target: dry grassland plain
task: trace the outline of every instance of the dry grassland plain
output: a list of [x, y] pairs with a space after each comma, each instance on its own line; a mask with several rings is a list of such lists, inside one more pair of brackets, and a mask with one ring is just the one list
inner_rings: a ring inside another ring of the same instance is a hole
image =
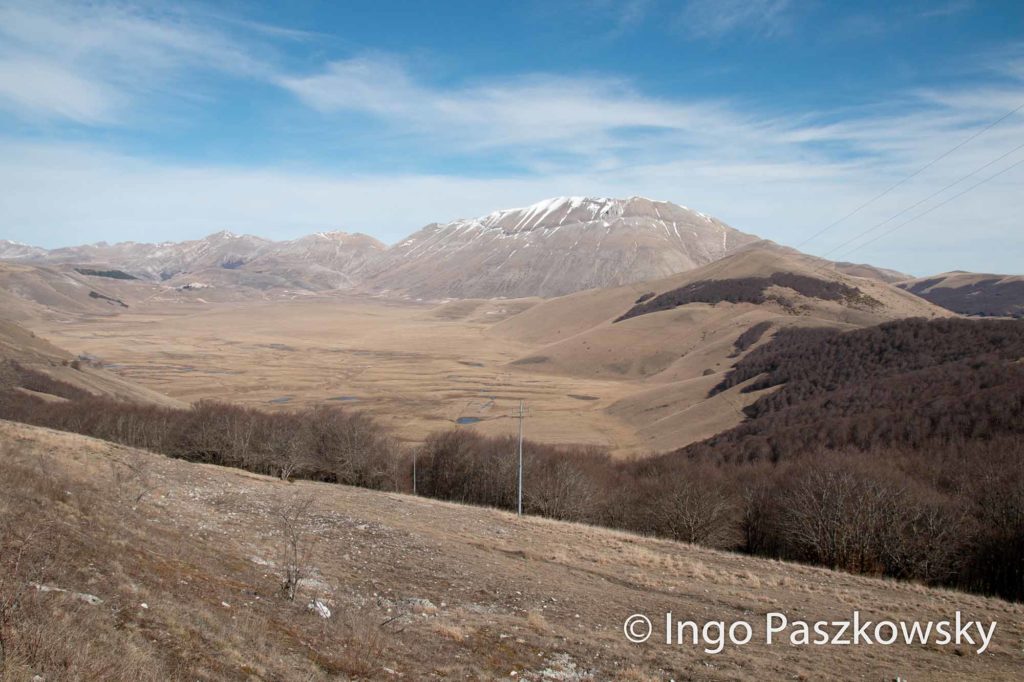
[[604, 411], [619, 400], [650, 388], [640, 379], [592, 379], [538, 372], [528, 364], [509, 364], [539, 347], [489, 332], [495, 323], [531, 305], [532, 301], [463, 301], [442, 306], [336, 296], [254, 303], [139, 305], [118, 315], [54, 319], [32, 322], [31, 328], [45, 338], [75, 354], [87, 353], [101, 358], [114, 373], [186, 403], [209, 397], [274, 410], [328, 403], [364, 410], [391, 427], [401, 439], [416, 442], [435, 430], [456, 426], [459, 421], [488, 435], [512, 433], [516, 424], [508, 416], [521, 399], [531, 408], [527, 436], [548, 443], [581, 443], [607, 446], [620, 453], [644, 452], [648, 448], [630, 423]]

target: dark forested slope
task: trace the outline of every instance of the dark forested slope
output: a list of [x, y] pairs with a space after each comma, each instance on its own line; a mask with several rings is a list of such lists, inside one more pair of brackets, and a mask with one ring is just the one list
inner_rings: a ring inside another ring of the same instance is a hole
[[869, 308], [882, 306], [880, 302], [863, 293], [860, 289], [840, 282], [789, 272], [776, 272], [766, 277], [748, 277], [716, 280], [712, 279], [694, 282], [658, 295], [647, 294], [637, 299], [633, 307], [614, 321], [618, 322], [646, 314], [668, 310], [691, 303], [702, 303], [715, 304], [724, 302], [762, 304], [772, 298], [784, 306], [789, 305], [784, 297], [771, 295], [772, 286], [791, 290], [803, 296], [828, 301], [844, 302]]
[[870, 447], [878, 445], [905, 445], [918, 448], [937, 441], [943, 444], [1024, 433], [1024, 323], [1006, 320], [924, 320], [908, 319], [843, 333], [825, 329], [785, 329], [741, 360], [712, 393], [749, 381], [746, 391], [777, 388], [743, 410], [750, 419], [731, 430], [681, 451], [725, 460], [778, 459], [813, 448]]
[[901, 282], [897, 286], [935, 304], [960, 314], [976, 316], [999, 316], [1024, 318], [1024, 278], [1019, 276], [989, 275], [961, 272], [954, 272], [933, 277]]
[[775, 389], [744, 409], [749, 419], [716, 437], [636, 465], [636, 480], [658, 486], [660, 495], [674, 495], [701, 476], [715, 499], [732, 499], [738, 546], [751, 553], [810, 562], [856, 571], [914, 578], [1022, 600], [1024, 594], [1024, 322], [1011, 320], [907, 320], [851, 331], [784, 329], [743, 358], [715, 391], [752, 380], [744, 390]]

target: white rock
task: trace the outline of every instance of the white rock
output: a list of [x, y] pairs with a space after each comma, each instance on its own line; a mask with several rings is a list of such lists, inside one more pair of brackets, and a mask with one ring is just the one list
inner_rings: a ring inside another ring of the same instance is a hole
[[67, 594], [74, 598], [85, 602], [91, 605], [98, 605], [103, 603], [103, 600], [97, 596], [86, 593], [73, 592], [66, 589], [54, 586], [36, 583], [32, 583], [32, 587], [41, 592], [51, 592]]

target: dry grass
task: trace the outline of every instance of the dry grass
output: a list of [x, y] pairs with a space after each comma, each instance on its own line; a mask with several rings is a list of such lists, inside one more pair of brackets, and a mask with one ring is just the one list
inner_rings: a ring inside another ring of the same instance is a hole
[[[432, 431], [453, 426], [457, 418], [466, 416], [482, 418], [471, 427], [491, 436], [513, 433], [513, 421], [502, 417], [522, 398], [535, 407], [529, 428], [531, 437], [545, 442], [598, 444], [628, 451], [646, 449], [631, 426], [603, 412], [605, 407], [642, 387], [638, 382], [549, 375], [507, 364], [529, 352], [529, 346], [488, 333], [499, 316], [447, 320], [429, 306], [340, 297], [321, 297], [310, 300], [212, 304], [199, 308], [164, 304], [159, 307], [136, 306], [113, 318], [31, 322], [32, 330], [75, 353], [88, 352], [109, 362], [117, 375], [187, 403], [208, 397], [269, 409], [307, 407], [326, 402], [365, 410], [408, 440], [419, 441]], [[569, 395], [598, 396], [598, 401], [581, 401]]]
[[431, 627], [432, 631], [446, 638], [457, 642], [461, 642], [467, 638], [467, 633], [466, 629], [457, 625], [448, 623], [433, 623]]
[[528, 612], [526, 618], [526, 623], [537, 632], [542, 634], [547, 632], [550, 630], [550, 626], [541, 610], [533, 609]]
[[[1024, 605], [734, 555], [598, 529], [386, 493], [307, 482], [287, 483], [243, 472], [175, 461], [74, 435], [0, 422], [1, 518], [27, 528], [29, 518], [47, 530], [32, 547], [36, 570], [19, 569], [18, 578], [67, 589], [69, 593], [31, 591], [5, 631], [8, 655], [2, 682], [43, 677], [47, 680], [155, 679], [503, 679], [552, 680], [770, 679], [802, 674], [808, 678], [1013, 679], [1024, 662]], [[710, 657], [688, 648], [627, 644], [621, 633], [622, 620], [632, 612], [728, 618], [779, 608], [801, 618], [848, 615], [851, 609], [926, 619], [960, 610], [1001, 624], [990, 654], [957, 656], [948, 648], [891, 647], [818, 649], [753, 646]], [[278, 553], [281, 537], [272, 518], [283, 499], [316, 498], [315, 513], [302, 526], [313, 542], [308, 575], [293, 602], [281, 598]], [[306, 607], [314, 598], [329, 606], [333, 616], [324, 620]], [[148, 492], [137, 501], [137, 480], [117, 472], [144, 472]], [[103, 604], [87, 604], [73, 593], [95, 594]], [[18, 540], [3, 534], [8, 551]], [[7, 578], [11, 564], [0, 557]]]
[[[772, 318], [778, 325], [851, 326], [888, 319], [889, 313], [850, 322], [842, 305], [816, 308], [813, 316], [795, 317], [762, 305], [693, 306], [612, 325], [607, 322], [628, 308], [637, 294], [629, 287], [582, 293], [550, 301], [456, 302], [437, 307], [343, 296], [321, 296], [308, 299], [198, 305], [141, 302], [113, 317], [31, 321], [33, 331], [74, 353], [90, 353], [113, 365], [110, 373], [187, 403], [208, 397], [272, 409], [307, 407], [328, 401], [365, 410], [409, 441], [420, 441], [432, 431], [452, 426], [459, 417], [480, 418], [471, 428], [491, 436], [512, 434], [515, 422], [503, 417], [523, 398], [533, 408], [527, 432], [535, 440], [555, 444], [580, 443], [606, 446], [624, 457], [677, 448], [732, 427], [742, 419], [741, 408], [758, 396], [733, 390], [707, 400], [707, 391], [732, 364], [733, 341], [753, 324]], [[547, 357], [540, 364], [515, 364], [520, 358]], [[498, 308], [523, 313], [504, 319]]]
[[[756, 397], [734, 391], [704, 403], [713, 378], [700, 377], [705, 368], [727, 369], [734, 337], [768, 313], [707, 310], [684, 322], [673, 320], [672, 348], [666, 348], [664, 329], [599, 328], [588, 347], [565, 346], [558, 366], [510, 364], [519, 358], [540, 352], [549, 341], [565, 338], [554, 332], [539, 342], [523, 342], [508, 326], [514, 319], [496, 326], [497, 316], [450, 318], [442, 314], [447, 309], [369, 300], [324, 297], [311, 300], [212, 304], [205, 309], [163, 305], [159, 310], [137, 305], [114, 318], [32, 323], [37, 332], [75, 353], [88, 352], [112, 363], [115, 374], [187, 403], [208, 397], [272, 409], [306, 407], [330, 401], [367, 411], [407, 440], [419, 441], [432, 431], [452, 426], [460, 416], [483, 420], [468, 427], [488, 435], [508, 435], [516, 425], [504, 416], [523, 398], [532, 408], [527, 431], [532, 439], [553, 444], [583, 443], [605, 446], [624, 456], [678, 447], [735, 425], [738, 407]], [[638, 339], [644, 339], [645, 352], [671, 365], [669, 378], [652, 378], [653, 362], [643, 361], [644, 372], [623, 374], [600, 367], [632, 362]], [[592, 307], [606, 318], [615, 308], [600, 301]]]

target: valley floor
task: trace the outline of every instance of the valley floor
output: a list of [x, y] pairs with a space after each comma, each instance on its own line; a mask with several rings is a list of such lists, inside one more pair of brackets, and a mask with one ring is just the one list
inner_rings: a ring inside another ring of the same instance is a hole
[[217, 399], [267, 409], [282, 409], [332, 403], [367, 411], [408, 441], [419, 441], [430, 432], [455, 426], [460, 419], [489, 436], [513, 433], [516, 425], [508, 416], [521, 399], [530, 405], [529, 437], [548, 443], [582, 443], [606, 446], [623, 453], [647, 451], [634, 428], [604, 410], [614, 402], [645, 387], [639, 381], [591, 379], [544, 374], [507, 364], [530, 352], [532, 347], [487, 334], [490, 325], [517, 310], [517, 302], [461, 302], [453, 305], [467, 310], [436, 309], [432, 306], [339, 296], [255, 303], [222, 303], [206, 305], [140, 305], [118, 316], [66, 318], [31, 324], [32, 330], [76, 354], [85, 353], [101, 358], [114, 373], [145, 387], [188, 403], [201, 399]]
[[[1024, 664], [1024, 605], [719, 552], [627, 534], [400, 495], [311, 482], [288, 483], [235, 470], [191, 464], [75, 435], [0, 421], [0, 510], [6, 523], [21, 520], [0, 539], [10, 544], [31, 525], [30, 551], [14, 576], [9, 556], [0, 559], [6, 586], [28, 579], [69, 592], [27, 590], [26, 605], [6, 629], [7, 668], [2, 680], [44, 679], [324, 679], [328, 677], [386, 679], [666, 680], [671, 679], [1018, 679]], [[942, 620], [961, 610], [967, 618], [999, 622], [992, 646], [980, 656], [969, 647], [927, 645], [796, 647], [782, 641], [768, 647], [758, 640], [713, 656], [690, 646], [627, 643], [621, 625], [631, 613], [649, 614], [656, 623], [670, 610], [677, 619], [762, 621], [767, 611], [784, 611], [791, 620], [849, 619], [854, 609], [870, 619]], [[287, 529], [298, 529], [310, 542], [309, 573], [294, 603], [282, 598], [278, 589]], [[274, 520], [300, 500], [312, 500], [311, 513], [290, 526]], [[326, 620], [305, 608], [315, 598], [331, 609]], [[103, 603], [88, 603], [80, 594], [96, 596]]]

